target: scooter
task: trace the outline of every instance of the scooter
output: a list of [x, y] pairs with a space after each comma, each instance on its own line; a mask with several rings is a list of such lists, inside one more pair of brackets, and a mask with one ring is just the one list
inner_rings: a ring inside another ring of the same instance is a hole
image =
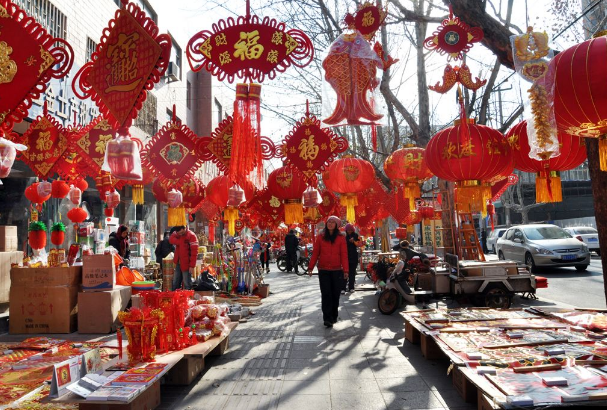
[[[299, 276], [303, 276], [307, 271], [308, 266], [310, 258], [303, 255], [303, 251], [300, 246], [297, 252], [298, 258], [298, 262], [299, 268], [297, 272]], [[276, 259], [277, 268], [284, 273], [286, 270], [287, 262], [287, 258], [285, 250], [281, 250]]]
[[386, 315], [390, 315], [396, 311], [401, 305], [405, 296], [414, 294], [415, 285], [417, 280], [417, 274], [418, 270], [428, 270], [419, 258], [413, 258], [405, 265], [404, 261], [399, 261], [386, 281], [386, 285], [381, 292], [378, 299], [378, 308], [381, 313]]

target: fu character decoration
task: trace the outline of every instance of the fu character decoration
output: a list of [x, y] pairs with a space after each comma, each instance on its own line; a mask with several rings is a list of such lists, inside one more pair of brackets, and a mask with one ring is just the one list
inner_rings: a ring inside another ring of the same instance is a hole
[[142, 179], [138, 145], [130, 139], [128, 130], [146, 98], [148, 90], [151, 90], [165, 72], [169, 62], [171, 46], [171, 37], [167, 34], [158, 34], [158, 27], [136, 4], [122, 0], [122, 6], [108, 24], [90, 61], [79, 70], [72, 85], [74, 93], [81, 99], [91, 98], [97, 105], [109, 124], [117, 130], [118, 138], [107, 143], [106, 158], [103, 167], [118, 179]]

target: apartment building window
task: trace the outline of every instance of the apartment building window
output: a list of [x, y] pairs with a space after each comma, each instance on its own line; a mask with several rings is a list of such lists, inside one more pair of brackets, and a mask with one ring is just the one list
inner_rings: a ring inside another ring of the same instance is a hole
[[92, 59], [92, 54], [96, 51], [97, 45], [97, 43], [91, 39], [92, 38], [87, 37], [86, 60], [89, 63]]
[[47, 0], [14, 0], [14, 3], [24, 10], [28, 15], [32, 17], [47, 30], [48, 33], [53, 37], [65, 39], [67, 34], [67, 18], [57, 7]]
[[186, 105], [188, 109], [191, 109], [191, 83], [188, 81], [186, 81]]
[[170, 63], [166, 74], [169, 78], [169, 81], [177, 81], [182, 79], [181, 72], [182, 49], [169, 32], [170, 37], [171, 35], [172, 44], [170, 56]]
[[590, 180], [589, 170], [587, 161], [586, 161], [578, 167], [571, 170], [561, 172], [561, 181], [586, 181]]
[[114, 0], [115, 4], [119, 7], [121, 7], [121, 0]]
[[218, 124], [221, 123], [222, 119], [222, 106], [216, 98], [214, 100], [215, 107], [217, 111], [217, 122]]

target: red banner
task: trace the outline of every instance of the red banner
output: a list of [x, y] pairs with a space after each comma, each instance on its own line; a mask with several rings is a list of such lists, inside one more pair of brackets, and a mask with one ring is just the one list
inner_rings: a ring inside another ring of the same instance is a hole
[[87, 175], [95, 176], [99, 173], [104, 162], [107, 143], [116, 138], [116, 130], [109, 125], [108, 121], [100, 115], [84, 128], [83, 132], [73, 143], [73, 149], [82, 159], [88, 165]]
[[241, 16], [236, 20], [230, 18], [213, 24], [213, 32], [206, 30], [199, 32], [190, 39], [187, 48], [187, 55], [190, 66], [193, 71], [199, 71], [204, 68], [221, 81], [225, 79], [231, 83], [238, 77], [250, 82], [262, 83], [265, 78], [274, 79], [277, 72], [284, 72], [291, 64], [300, 67], [304, 67], [312, 61], [314, 52], [312, 42], [302, 31], [294, 29], [286, 31], [285, 24], [266, 17], [262, 22], [258, 16], [245, 17]]
[[92, 61], [84, 65], [77, 74], [72, 85], [75, 94], [82, 99], [90, 98], [95, 101], [104, 117], [108, 119], [114, 128], [129, 127], [146, 99], [146, 90], [152, 89], [166, 70], [169, 62], [171, 46], [171, 38], [168, 34], [157, 35], [158, 27], [140, 8], [132, 3], [127, 3], [126, 7], [118, 10], [104, 31], [96, 51], [92, 56]]
[[26, 163], [41, 180], [47, 179], [54, 175], [57, 168], [58, 161], [62, 157], [68, 146], [68, 141], [66, 131], [55, 119], [47, 115], [36, 117], [20, 141], [29, 148], [21, 153], [21, 160]]
[[142, 166], [149, 169], [162, 180], [167, 181], [172, 188], [177, 188], [190, 179], [202, 163], [202, 161], [196, 151], [198, 141], [196, 135], [186, 126], [172, 120], [166, 124], [148, 143], [142, 151], [141, 156]]
[[321, 128], [319, 120], [308, 112], [306, 114], [300, 121], [299, 120], [289, 134], [285, 137], [282, 144], [281, 153], [285, 160], [286, 164], [299, 170], [303, 174], [305, 182], [315, 187], [317, 183], [317, 174], [323, 171], [334, 160], [338, 153], [344, 152], [348, 147], [348, 141], [344, 138], [337, 135], [327, 128]]
[[70, 45], [64, 40], [50, 36], [44, 28], [17, 6], [8, 0], [0, 0], [0, 97], [0, 124], [4, 130], [10, 130], [14, 124], [19, 122], [26, 117], [33, 100], [38, 98], [45, 90], [50, 79], [63, 77], [69, 72], [73, 63], [73, 51]]

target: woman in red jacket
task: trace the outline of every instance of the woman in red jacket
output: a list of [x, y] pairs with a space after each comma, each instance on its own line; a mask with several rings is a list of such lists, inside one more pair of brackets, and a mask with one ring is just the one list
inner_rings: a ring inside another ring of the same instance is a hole
[[192, 290], [192, 273], [195, 269], [198, 252], [198, 240], [195, 234], [189, 230], [186, 226], [177, 226], [168, 241], [175, 246], [174, 257], [173, 261], [175, 266], [172, 290], [182, 289], [182, 280], [185, 290]]
[[338, 231], [342, 221], [336, 216], [329, 216], [325, 225], [324, 234], [318, 236], [315, 242], [312, 256], [308, 268], [308, 274], [311, 276], [317, 261], [318, 261], [319, 280], [321, 293], [321, 298], [324, 326], [331, 327], [337, 322], [338, 316], [338, 310], [340, 294], [344, 278], [347, 278], [348, 272], [348, 260], [347, 245], [344, 236]]

